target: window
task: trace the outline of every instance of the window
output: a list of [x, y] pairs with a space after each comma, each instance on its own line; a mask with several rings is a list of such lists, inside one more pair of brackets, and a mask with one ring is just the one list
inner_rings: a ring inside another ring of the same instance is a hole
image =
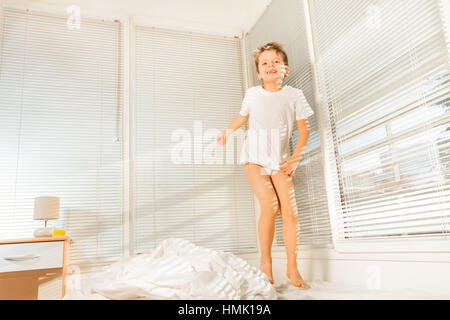
[[141, 252], [153, 247], [165, 238], [180, 237], [211, 249], [238, 252], [256, 252], [257, 248], [253, 193], [246, 180], [242, 167], [238, 165], [240, 147], [235, 143], [243, 140], [243, 135], [236, 132], [229, 138], [226, 147], [217, 145], [215, 138], [233, 119], [239, 111], [244, 91], [242, 80], [240, 39], [227, 37], [136, 26], [136, 85], [134, 118], [135, 126], [135, 162], [133, 192], [134, 240], [135, 252]]
[[336, 202], [337, 241], [408, 238], [425, 236], [443, 238], [449, 233], [450, 193], [449, 157], [450, 135], [450, 115], [449, 111], [450, 91], [448, 85], [450, 74], [448, 41], [445, 37], [443, 15], [443, 2], [431, 0], [385, 1], [362, 1], [317, 0], [309, 1], [314, 38], [318, 54], [318, 70], [320, 77], [320, 90], [323, 95], [325, 108], [322, 113], [328, 118], [325, 124], [327, 157], [335, 162], [336, 170], [330, 182], [338, 198]]
[[67, 229], [68, 235], [72, 238], [71, 249], [71, 263], [99, 262], [118, 259], [122, 254], [122, 143], [121, 139], [122, 117], [122, 87], [120, 82], [122, 69], [121, 50], [121, 26], [117, 23], [82, 19], [80, 29], [67, 27], [67, 18], [28, 11], [5, 9], [4, 15], [0, 70], [0, 169], [0, 234], [2, 238], [32, 238], [34, 229], [44, 226], [44, 222], [33, 220], [34, 197], [48, 195], [60, 197], [60, 216], [58, 220], [49, 221], [49, 225]]

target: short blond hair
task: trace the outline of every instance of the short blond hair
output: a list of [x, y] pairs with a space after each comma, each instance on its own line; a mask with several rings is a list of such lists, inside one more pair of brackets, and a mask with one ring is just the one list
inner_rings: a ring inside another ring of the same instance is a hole
[[277, 54], [281, 54], [281, 56], [284, 62], [284, 64], [288, 66], [288, 58], [286, 53], [283, 48], [283, 47], [280, 43], [276, 42], [269, 42], [264, 45], [257, 48], [253, 53], [253, 55], [256, 66], [257, 73], [259, 73], [259, 60], [260, 56], [264, 51], [271, 50], [275, 50]]

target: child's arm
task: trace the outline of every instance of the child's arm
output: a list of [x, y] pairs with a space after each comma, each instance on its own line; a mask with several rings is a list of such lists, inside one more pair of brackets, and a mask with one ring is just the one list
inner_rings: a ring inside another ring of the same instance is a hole
[[235, 131], [245, 124], [249, 118], [249, 115], [245, 116], [240, 115], [242, 114], [237, 114], [236, 116], [231, 123], [217, 138], [217, 142], [221, 145], [227, 144], [226, 143], [226, 141], [229, 136]]
[[298, 133], [298, 138], [296, 148], [292, 155], [285, 159], [280, 162], [280, 168], [282, 172], [291, 177], [295, 172], [301, 158], [309, 137], [310, 129], [308, 119], [302, 119], [297, 121]]
[[297, 120], [298, 134], [298, 138], [296, 148], [293, 153], [292, 158], [293, 161], [300, 161], [304, 150], [308, 140], [310, 131], [308, 119], [300, 119], [302, 120]]

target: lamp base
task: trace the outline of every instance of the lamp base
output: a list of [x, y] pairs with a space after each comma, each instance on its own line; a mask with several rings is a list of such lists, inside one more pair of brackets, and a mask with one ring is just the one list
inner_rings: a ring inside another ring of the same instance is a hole
[[39, 228], [34, 231], [34, 236], [37, 237], [48, 237], [53, 235], [53, 228]]

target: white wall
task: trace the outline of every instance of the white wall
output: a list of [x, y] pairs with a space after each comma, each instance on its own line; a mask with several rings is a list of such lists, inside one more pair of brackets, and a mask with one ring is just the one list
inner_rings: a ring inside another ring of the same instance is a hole
[[201, 32], [231, 36], [238, 36], [250, 29], [272, 0], [166, 0], [162, 1], [158, 0], [57, 0], [4, 0], [4, 5], [10, 7], [34, 10], [40, 10], [64, 15], [68, 6], [75, 5], [80, 7], [82, 17], [113, 19], [121, 19], [129, 16], [133, 17], [137, 25], [153, 26]]

